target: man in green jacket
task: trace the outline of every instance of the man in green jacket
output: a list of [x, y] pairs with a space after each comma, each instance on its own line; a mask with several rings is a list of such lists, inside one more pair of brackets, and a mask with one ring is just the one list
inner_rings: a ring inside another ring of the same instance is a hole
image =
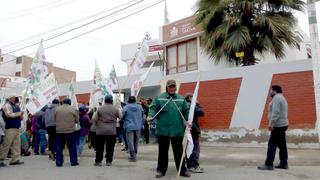
[[[153, 102], [150, 108], [147, 120], [151, 120], [157, 117], [157, 122], [156, 133], [158, 137], [158, 164], [156, 178], [164, 177], [168, 167], [168, 153], [170, 141], [171, 141], [175, 162], [178, 171], [180, 163], [182, 157], [183, 147], [182, 143], [187, 119], [189, 111], [189, 106], [185, 99], [180, 95], [176, 93], [176, 80], [168, 80], [166, 84], [166, 92], [159, 95]], [[183, 162], [181, 170], [180, 175], [186, 177], [190, 177], [190, 173], [186, 171], [185, 162]]]

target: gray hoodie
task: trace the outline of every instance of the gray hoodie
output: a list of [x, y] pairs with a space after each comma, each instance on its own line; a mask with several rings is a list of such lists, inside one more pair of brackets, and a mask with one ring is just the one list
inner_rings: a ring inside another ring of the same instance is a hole
[[56, 110], [57, 104], [51, 104], [53, 105], [49, 105], [51, 106], [47, 108], [44, 115], [45, 126], [46, 128], [52, 126], [56, 126], [56, 123], [54, 119], [55, 112]]
[[288, 121], [288, 105], [286, 100], [282, 93], [275, 94], [272, 100], [269, 105], [269, 126], [272, 127], [281, 127], [288, 126], [289, 122]]

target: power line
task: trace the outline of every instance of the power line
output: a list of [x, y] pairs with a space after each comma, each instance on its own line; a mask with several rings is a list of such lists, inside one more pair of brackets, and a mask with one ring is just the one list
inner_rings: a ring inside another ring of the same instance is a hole
[[[132, 4], [120, 9], [116, 11], [106, 15], [94, 20], [89, 22], [73, 28], [58, 34], [51, 37], [47, 39], [44, 39], [43, 42], [45, 42], [56, 38], [78, 29], [86, 26], [93, 23], [110, 16], [124, 10], [129, 8], [144, 1], [145, 0], [141, 0]], [[11, 54], [11, 53], [19, 51], [33, 46], [38, 45], [38, 43], [34, 43], [29, 45], [28, 45], [17, 49], [3, 54], [4, 55]]]
[[[29, 11], [31, 12], [28, 12], [28, 9], [24, 10], [20, 10], [20, 12], [24, 12], [21, 14], [21, 13], [17, 15], [7, 18], [4, 18], [0, 19], [0, 23], [2, 21], [6, 21], [19, 18], [25, 16], [32, 14], [35, 12], [41, 11], [49, 9], [52, 9], [56, 7], [62, 6], [66, 4], [72, 3], [72, 2], [76, 0], [72, 0], [65, 2], [63, 2], [59, 4], [55, 4], [58, 3], [60, 3], [58, 2], [62, 0], [60, 0], [58, 1], [52, 2], [47, 4], [41, 5], [37, 7], [30, 8]], [[49, 5], [54, 5], [52, 6], [47, 8], [41, 9], [41, 7], [51, 6]], [[30, 11], [34, 9], [40, 9], [37, 11]]]
[[[127, 18], [136, 14], [152, 7], [158, 4], [159, 4], [165, 0], [161, 0], [153, 3], [149, 3], [152, 4], [147, 6], [146, 7], [134, 12], [127, 15], [118, 19], [103, 25], [86, 32], [73, 37], [63, 41], [47, 47], [44, 49], [48, 49], [59, 45], [67, 42], [82, 36], [90, 33], [105, 27], [122, 20]], [[2, 63], [0, 65], [8, 63], [16, 60], [16, 58]], [[26, 56], [32, 55], [33, 54], [37, 52], [32, 52], [34, 53], [27, 54]]]
[[106, 10], [100, 12], [86, 17], [72, 22], [58, 27], [42, 33], [34, 35], [18, 41], [8, 44], [3, 46], [3, 48], [10, 47], [14, 45], [19, 44], [26, 41], [30, 39], [33, 39], [48, 33], [59, 30], [60, 29], [73, 25], [77, 23], [94, 17], [102, 14], [112, 10], [117, 9], [123, 6], [138, 0], [133, 0], [122, 4]]

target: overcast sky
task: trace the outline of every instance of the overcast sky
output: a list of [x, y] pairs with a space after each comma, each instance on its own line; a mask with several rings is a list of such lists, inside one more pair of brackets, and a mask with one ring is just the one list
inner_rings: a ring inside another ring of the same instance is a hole
[[[94, 67], [94, 60], [96, 59], [105, 76], [110, 70], [113, 63], [115, 65], [118, 75], [126, 75], [126, 65], [120, 59], [120, 45], [141, 41], [146, 32], [150, 32], [152, 39], [159, 39], [159, 27], [163, 24], [164, 18], [164, 2], [123, 20], [117, 22], [98, 30], [65, 43], [46, 50], [46, 56], [48, 61], [53, 62], [55, 66], [62, 67], [73, 70], [77, 72], [77, 81], [92, 79]], [[130, 5], [131, 0], [27, 0], [0, 0], [0, 48], [4, 53], [9, 52], [33, 43], [40, 42], [41, 38], [46, 39], [88, 22], [96, 18], [89, 19], [58, 30], [53, 29], [64, 25], [123, 4], [126, 4], [123, 8]], [[144, 0], [144, 1], [118, 13], [112, 17], [107, 17], [84, 28], [80, 28], [57, 38], [44, 42], [44, 46], [48, 47], [100, 26], [107, 24], [133, 12], [133, 10], [159, 0]], [[193, 14], [192, 8], [196, 0], [167, 0], [168, 12], [170, 21], [175, 21]], [[306, 14], [298, 13], [299, 24], [308, 35], [308, 27]], [[18, 56], [31, 53], [37, 50], [37, 45], [11, 54]], [[16, 44], [9, 46], [10, 44], [47, 31], [52, 31], [43, 35], [37, 36], [20, 45]], [[115, 11], [113, 10], [96, 17], [100, 17]]]

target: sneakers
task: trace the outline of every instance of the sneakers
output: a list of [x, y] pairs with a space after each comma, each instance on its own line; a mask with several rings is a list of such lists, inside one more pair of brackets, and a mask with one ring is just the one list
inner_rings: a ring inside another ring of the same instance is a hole
[[288, 169], [288, 165], [282, 165], [278, 164], [280, 165], [275, 166], [275, 168], [280, 169]]
[[135, 162], [138, 161], [134, 158], [128, 158], [128, 162]]
[[195, 173], [204, 173], [204, 169], [199, 166], [195, 167], [192, 167], [188, 169], [190, 172]]
[[102, 163], [100, 162], [96, 162], [94, 165], [94, 166], [101, 167], [102, 165]]
[[25, 163], [19, 160], [15, 162], [10, 162], [9, 165], [21, 165]]
[[155, 178], [161, 178], [165, 175], [163, 173], [158, 171], [155, 176]]
[[106, 166], [111, 166], [112, 164], [112, 162], [106, 162]]
[[185, 177], [191, 177], [191, 174], [187, 171], [180, 173], [180, 176]]
[[258, 170], [274, 170], [274, 167], [272, 166], [268, 166], [264, 164], [257, 167]]
[[125, 148], [121, 149], [121, 151], [127, 151], [127, 148], [123, 147]]

